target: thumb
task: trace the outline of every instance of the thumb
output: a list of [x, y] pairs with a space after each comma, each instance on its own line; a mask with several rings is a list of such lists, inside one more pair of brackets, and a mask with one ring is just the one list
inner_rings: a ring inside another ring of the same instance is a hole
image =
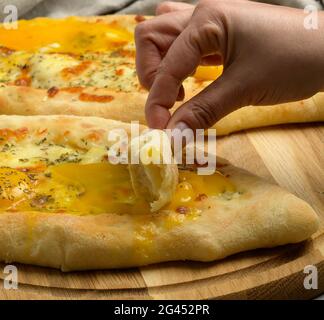
[[225, 71], [221, 77], [216, 80], [198, 94], [178, 108], [173, 114], [168, 122], [167, 127], [171, 129], [177, 128], [181, 130], [181, 131], [188, 127], [194, 130], [197, 129], [206, 129], [213, 126], [218, 121], [225, 116], [235, 110], [250, 103], [245, 88], [245, 81], [238, 78], [239, 77], [229, 70]]

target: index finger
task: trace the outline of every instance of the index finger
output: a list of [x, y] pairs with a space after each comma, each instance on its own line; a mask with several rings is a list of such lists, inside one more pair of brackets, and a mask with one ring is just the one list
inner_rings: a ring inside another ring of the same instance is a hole
[[185, 78], [192, 74], [200, 63], [202, 57], [212, 54], [221, 54], [220, 35], [222, 31], [217, 25], [212, 25], [208, 24], [199, 26], [195, 23], [190, 23], [172, 44], [162, 61], [156, 74], [146, 103], [145, 109], [147, 121], [150, 127], [162, 129], [165, 128], [170, 117], [169, 109], [173, 106], [177, 98], [181, 85]]
[[184, 10], [184, 11], [168, 13], [140, 23], [137, 26], [135, 30], [136, 56], [136, 67], [139, 80], [143, 86], [149, 89], [152, 84], [158, 67], [165, 54], [173, 42], [187, 25], [192, 14], [192, 10]]

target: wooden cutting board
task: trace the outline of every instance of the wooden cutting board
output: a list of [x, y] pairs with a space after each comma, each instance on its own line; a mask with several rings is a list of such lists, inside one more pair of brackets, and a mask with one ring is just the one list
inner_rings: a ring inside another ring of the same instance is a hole
[[[17, 265], [19, 286], [17, 290], [4, 290], [2, 280], [0, 284], [0, 299], [215, 299], [225, 299], [230, 298], [239, 299], [312, 298], [324, 292], [324, 125], [316, 124], [308, 125], [291, 125], [252, 130], [217, 139], [217, 154], [228, 159], [235, 165], [246, 169], [260, 176], [276, 182], [311, 204], [321, 219], [321, 227], [312, 240], [299, 244], [285, 246], [273, 249], [262, 249], [239, 254], [217, 262], [209, 263], [185, 262], [166, 263], [124, 270], [65, 273], [52, 269], [21, 265]], [[318, 268], [318, 290], [306, 290], [303, 285], [306, 274], [303, 273], [304, 267], [311, 264]], [[0, 267], [0, 278], [4, 277], [3, 271], [4, 263]]]

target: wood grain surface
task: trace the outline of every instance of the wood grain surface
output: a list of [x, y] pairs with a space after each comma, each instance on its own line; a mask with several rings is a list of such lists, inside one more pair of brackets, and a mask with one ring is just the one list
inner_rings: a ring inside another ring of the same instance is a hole
[[[306, 299], [315, 297], [324, 292], [324, 124], [308, 124], [306, 125], [289, 125], [251, 130], [217, 139], [217, 154], [229, 160], [236, 165], [277, 183], [311, 204], [321, 219], [320, 230], [314, 235], [313, 239], [300, 244], [289, 245], [271, 249], [261, 249], [234, 255], [226, 259], [211, 263], [183, 262], [166, 263], [125, 270], [62, 273], [56, 270], [17, 264], [19, 285], [17, 290], [4, 290], [2, 280], [0, 284], [0, 299], [230, 299]], [[306, 290], [303, 285], [305, 275], [302, 271], [309, 263], [318, 267], [318, 290]], [[5, 276], [2, 272], [4, 264], [0, 265], [0, 279]]]

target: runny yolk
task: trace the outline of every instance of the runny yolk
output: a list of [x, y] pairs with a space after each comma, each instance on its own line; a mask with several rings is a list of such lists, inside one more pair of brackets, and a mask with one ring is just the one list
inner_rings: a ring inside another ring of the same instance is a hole
[[222, 74], [223, 70], [223, 66], [199, 66], [196, 71], [194, 75], [194, 77], [198, 80], [206, 81], [211, 80], [209, 81], [215, 80]]
[[231, 181], [225, 176], [218, 172], [212, 175], [197, 175], [195, 172], [182, 170], [181, 169], [179, 177], [179, 183], [177, 186], [175, 194], [171, 202], [167, 207], [167, 209], [174, 210], [180, 213], [186, 213], [199, 206], [200, 202], [211, 196], [217, 196], [225, 192], [235, 192], [235, 187]]
[[18, 28], [14, 29], [9, 29], [4, 25], [0, 25], [0, 45], [14, 50], [35, 51], [42, 48], [48, 52], [66, 52], [78, 54], [87, 51], [102, 51], [122, 45], [126, 44], [133, 40], [133, 36], [130, 32], [111, 23], [97, 22], [92, 22], [79, 20], [74, 17], [70, 17], [65, 19], [60, 19], [38, 18], [30, 20], [18, 20]]
[[45, 171], [36, 173], [31, 170], [27, 172], [22, 172], [16, 169], [0, 167], [0, 211], [34, 211], [85, 214], [97, 214], [106, 212], [115, 213], [134, 213], [138, 212], [149, 211], [149, 205], [143, 200], [136, 197], [132, 188], [128, 171], [126, 166], [120, 165], [116, 166], [106, 163], [102, 163], [81, 165], [72, 163], [51, 166]]
[[[85, 164], [68, 163], [48, 167], [45, 171], [35, 172], [31, 169], [27, 170], [0, 167], [0, 211], [14, 212], [19, 211], [32, 211], [83, 214], [115, 213], [120, 214], [143, 214], [150, 212], [149, 204], [142, 199], [135, 196], [131, 183], [129, 173], [126, 165], [114, 165], [107, 163]], [[224, 192], [234, 192], [235, 188], [228, 178], [219, 173], [209, 176], [200, 176], [193, 172], [180, 170], [180, 180], [173, 198], [170, 204], [162, 210], [170, 210], [180, 214], [194, 213], [205, 198], [211, 196], [217, 196]]]

